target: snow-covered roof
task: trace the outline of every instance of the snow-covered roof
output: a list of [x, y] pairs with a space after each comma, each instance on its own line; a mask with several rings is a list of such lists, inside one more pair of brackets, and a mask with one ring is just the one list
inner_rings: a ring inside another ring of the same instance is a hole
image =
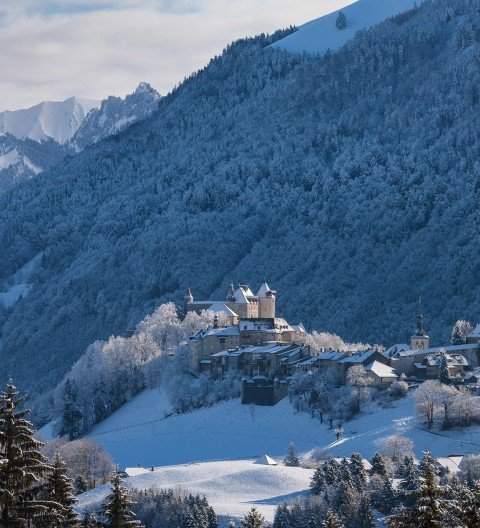
[[464, 457], [463, 455], [450, 455], [446, 457], [440, 457], [436, 459], [437, 464], [446, 469], [452, 474], [458, 473], [460, 469], [459, 466]]
[[257, 293], [257, 297], [267, 297], [268, 292], [269, 293], [274, 294], [277, 292], [272, 291], [266, 282], [264, 282], [260, 288]]
[[396, 354], [405, 351], [411, 350], [412, 348], [409, 344], [405, 344], [401, 343], [403, 344], [396, 344], [392, 346], [383, 353], [387, 357], [392, 357]]
[[209, 309], [212, 311], [216, 313], [223, 313], [230, 317], [234, 317], [238, 315], [223, 302], [216, 301], [214, 302], [213, 302]]
[[371, 372], [377, 376], [381, 378], [397, 378], [395, 371], [392, 367], [385, 365], [375, 360], [374, 362], [364, 368], [367, 372]]
[[209, 336], [214, 335], [218, 337], [224, 337], [237, 336], [239, 335], [239, 331], [237, 326], [230, 326], [228, 327], [220, 327], [218, 328], [210, 327], [201, 330], [194, 335], [189, 338], [192, 340], [201, 340]]
[[302, 323], [300, 323], [296, 325], [291, 325], [294, 331], [298, 333], [306, 333], [306, 330]]
[[467, 337], [480, 338], [480, 325], [479, 323]]
[[125, 473], [130, 477], [141, 475], [148, 473], [149, 471], [148, 469], [141, 467], [134, 467], [130, 468], [128, 466], [125, 470]]
[[474, 343], [469, 344], [453, 345], [449, 345], [441, 347], [434, 347], [426, 349], [416, 349], [401, 351], [398, 354], [399, 357], [417, 356], [423, 356], [437, 353], [443, 350], [448, 353], [460, 353], [463, 351], [478, 349], [480, 344]]
[[249, 318], [247, 319], [241, 319], [239, 322], [239, 327], [241, 331], [248, 331], [276, 333], [289, 332], [294, 332], [293, 328], [287, 323], [285, 319], [281, 318], [270, 319], [254, 318]]
[[277, 466], [278, 464], [275, 460], [268, 456], [268, 455], [265, 454], [255, 461], [255, 464], [267, 465], [272, 466]]
[[[463, 355], [459, 354], [445, 354], [446, 359], [447, 363], [447, 366], [451, 367], [458, 366], [468, 366], [468, 361]], [[424, 362], [430, 366], [440, 365], [441, 361], [441, 354], [432, 354], [425, 357]]]
[[247, 293], [246, 293], [242, 287], [239, 287], [235, 292], [235, 302], [242, 304], [244, 304], [248, 303]]
[[347, 363], [358, 364], [362, 363], [366, 360], [372, 356], [377, 353], [377, 351], [372, 349], [373, 350], [369, 350], [353, 354], [346, 357], [345, 357], [339, 361], [342, 363]]

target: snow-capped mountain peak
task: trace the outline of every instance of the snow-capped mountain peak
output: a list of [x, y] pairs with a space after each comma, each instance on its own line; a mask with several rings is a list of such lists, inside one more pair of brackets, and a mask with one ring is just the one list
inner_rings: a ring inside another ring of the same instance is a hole
[[45, 101], [29, 108], [12, 111], [5, 111], [0, 113], [0, 132], [9, 133], [19, 139], [31, 139], [40, 141], [51, 138], [61, 144], [71, 139], [77, 131], [85, 118], [91, 110], [100, 106], [100, 101], [71, 97], [64, 101], [58, 102]]
[[[335, 51], [341, 47], [359, 31], [363, 29], [367, 29], [391, 17], [411, 9], [422, 2], [412, 0], [357, 0], [340, 9], [300, 26], [297, 31], [271, 45], [294, 53], [304, 53], [302, 52], [325, 54], [328, 50]], [[346, 25], [345, 29], [339, 29], [336, 23], [339, 11], [343, 12], [346, 18]]]

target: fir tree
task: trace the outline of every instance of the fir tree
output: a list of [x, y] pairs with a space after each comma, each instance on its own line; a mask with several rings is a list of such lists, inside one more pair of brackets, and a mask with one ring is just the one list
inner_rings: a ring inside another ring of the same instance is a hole
[[326, 516], [326, 517], [322, 524], [322, 528], [345, 528], [345, 526], [337, 515], [336, 515], [330, 510], [328, 510]]
[[112, 482], [111, 494], [107, 497], [105, 507], [104, 513], [107, 520], [105, 524], [106, 527], [113, 528], [141, 527], [140, 521], [134, 519], [135, 515], [130, 509], [133, 503], [129, 498], [126, 489], [121, 484], [121, 479], [119, 474], [113, 475]]
[[34, 438], [35, 432], [30, 422], [25, 419], [31, 411], [29, 409], [18, 411], [19, 406], [24, 402], [25, 398], [20, 395], [10, 379], [5, 391], [0, 398], [0, 458], [2, 462], [0, 466], [0, 527], [5, 528], [19, 528], [45, 520], [48, 513], [49, 505], [39, 498], [41, 490], [40, 482], [49, 469], [45, 457], [40, 453], [40, 449], [43, 444]]
[[60, 435], [64, 436], [68, 436], [69, 440], [73, 440], [81, 435], [83, 428], [83, 415], [79, 407], [78, 389], [75, 382], [67, 379], [64, 385], [62, 397], [63, 403], [63, 407], [61, 419]]
[[446, 521], [449, 526], [460, 526], [463, 528], [478, 528], [480, 525], [480, 482], [476, 481], [472, 488], [459, 484], [451, 488], [452, 495], [451, 499], [447, 503]]
[[321, 466], [317, 467], [314, 473], [310, 484], [310, 488], [313, 495], [318, 495], [325, 490], [326, 485], [325, 478], [325, 463]]
[[81, 523], [81, 528], [100, 528], [101, 525], [93, 513], [91, 512], [86, 511], [83, 516]]
[[332, 459], [324, 463], [324, 476], [326, 484], [331, 486], [336, 484], [340, 478], [340, 471], [339, 464], [333, 459]]
[[273, 524], [273, 528], [291, 528], [290, 516], [290, 512], [288, 507], [286, 503], [281, 503], [277, 508], [275, 514]]
[[52, 469], [46, 480], [43, 491], [47, 500], [53, 503], [49, 513], [53, 516], [49, 524], [51, 528], [57, 527], [61, 528], [74, 527], [78, 526], [78, 519], [73, 507], [76, 501], [73, 493], [74, 487], [71, 479], [66, 476], [66, 466], [57, 451]]
[[245, 516], [241, 521], [242, 528], [260, 528], [264, 522], [264, 518], [258, 511], [254, 506]]
[[379, 453], [375, 453], [371, 461], [372, 468], [371, 471], [371, 475], [375, 475], [375, 474], [379, 475], [383, 478], [387, 478], [388, 476], [387, 470], [385, 462], [383, 458]]
[[337, 489], [336, 509], [340, 514], [346, 526], [351, 526], [355, 518], [357, 507], [358, 499], [351, 485], [347, 481], [342, 481]]
[[198, 528], [198, 524], [195, 521], [194, 517], [191, 512], [188, 512], [184, 517], [182, 521], [181, 528]]
[[448, 364], [446, 354], [444, 351], [440, 356], [439, 373], [439, 378], [440, 382], [444, 383], [448, 383], [450, 376], [448, 368]]
[[344, 11], [340, 11], [337, 17], [336, 21], [336, 25], [337, 29], [342, 30], [344, 30], [346, 27], [346, 15], [342, 12]]
[[358, 509], [355, 526], [357, 528], [376, 528], [375, 517], [373, 513], [371, 502], [368, 496], [364, 495], [362, 498]]
[[340, 464], [340, 475], [342, 480], [346, 482], [350, 485], [352, 485], [352, 476], [350, 470], [350, 465], [347, 461], [346, 458], [343, 458]]
[[296, 445], [292, 442], [290, 444], [288, 448], [287, 454], [284, 460], [284, 462], [285, 466], [296, 467], [300, 466], [300, 461], [297, 452]]
[[355, 488], [361, 493], [364, 489], [366, 484], [367, 478], [366, 472], [364, 467], [362, 458], [359, 453], [352, 453], [350, 461], [350, 472], [352, 477], [352, 481]]
[[401, 501], [407, 506], [412, 506], [415, 500], [415, 493], [417, 492], [419, 485], [419, 472], [414, 462], [413, 456], [406, 456], [403, 463], [400, 467], [399, 472], [400, 482], [398, 488]]

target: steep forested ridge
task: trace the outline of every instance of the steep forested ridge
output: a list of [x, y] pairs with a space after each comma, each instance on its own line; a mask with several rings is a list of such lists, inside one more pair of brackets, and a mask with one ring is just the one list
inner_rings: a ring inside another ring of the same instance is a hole
[[480, 2], [476, 0], [439, 0], [361, 33], [341, 51], [323, 58], [291, 55], [268, 47], [266, 36], [237, 42], [159, 103], [159, 111], [148, 120], [98, 144], [0, 197], [0, 279], [8, 277], [39, 252], [44, 252], [29, 294], [4, 315], [0, 374], [13, 373], [36, 391], [57, 380], [92, 340], [120, 332], [167, 299], [180, 302], [188, 285], [197, 297], [225, 295], [228, 282], [239, 280], [257, 284], [265, 278], [279, 291], [279, 311], [288, 319], [337, 333], [350, 340], [388, 342], [406, 339], [412, 327], [417, 296], [422, 295], [428, 328], [434, 341], [445, 339], [453, 322], [460, 317], [477, 319], [480, 315], [478, 209], [480, 186], [480, 123], [479, 100], [480, 72]]

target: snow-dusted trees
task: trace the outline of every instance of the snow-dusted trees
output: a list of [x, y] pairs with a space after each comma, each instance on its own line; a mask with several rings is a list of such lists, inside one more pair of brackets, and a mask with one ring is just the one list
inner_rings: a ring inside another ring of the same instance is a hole
[[291, 444], [290, 442], [287, 452], [287, 454], [284, 460], [284, 464], [287, 466], [297, 467], [300, 465], [300, 461], [298, 455], [296, 445], [292, 442]]
[[380, 454], [391, 462], [393, 466], [398, 467], [402, 464], [406, 457], [413, 457], [413, 441], [407, 437], [396, 435], [392, 435], [385, 439], [381, 449]]
[[242, 528], [261, 528], [265, 521], [264, 517], [258, 511], [254, 506], [244, 517], [241, 521]]
[[466, 343], [466, 336], [472, 332], [473, 328], [472, 324], [465, 320], [458, 320], [453, 327], [451, 335], [451, 345], [458, 345]]
[[423, 416], [429, 428], [433, 426], [434, 422], [437, 417], [442, 417], [442, 427], [448, 428], [455, 424], [468, 425], [474, 420], [478, 419], [480, 415], [480, 406], [478, 400], [467, 391], [462, 388], [458, 389], [441, 383], [435, 380], [428, 380], [421, 385], [414, 393], [415, 408], [418, 416]]
[[336, 28], [340, 30], [344, 30], [345, 29], [347, 24], [346, 20], [346, 16], [344, 12], [342, 11], [340, 11], [337, 17], [336, 22]]
[[105, 505], [104, 514], [106, 518], [105, 527], [112, 528], [125, 528], [134, 527], [141, 528], [141, 522], [135, 519], [135, 515], [131, 509], [133, 502], [129, 497], [126, 489], [122, 486], [120, 474], [115, 474], [112, 478], [111, 482], [112, 484], [110, 495], [106, 498]]
[[348, 369], [347, 374], [347, 384], [351, 387], [353, 396], [355, 400], [356, 412], [360, 411], [361, 402], [368, 396], [369, 392], [368, 388], [372, 382], [367, 373], [365, 369], [362, 365], [354, 365]]

